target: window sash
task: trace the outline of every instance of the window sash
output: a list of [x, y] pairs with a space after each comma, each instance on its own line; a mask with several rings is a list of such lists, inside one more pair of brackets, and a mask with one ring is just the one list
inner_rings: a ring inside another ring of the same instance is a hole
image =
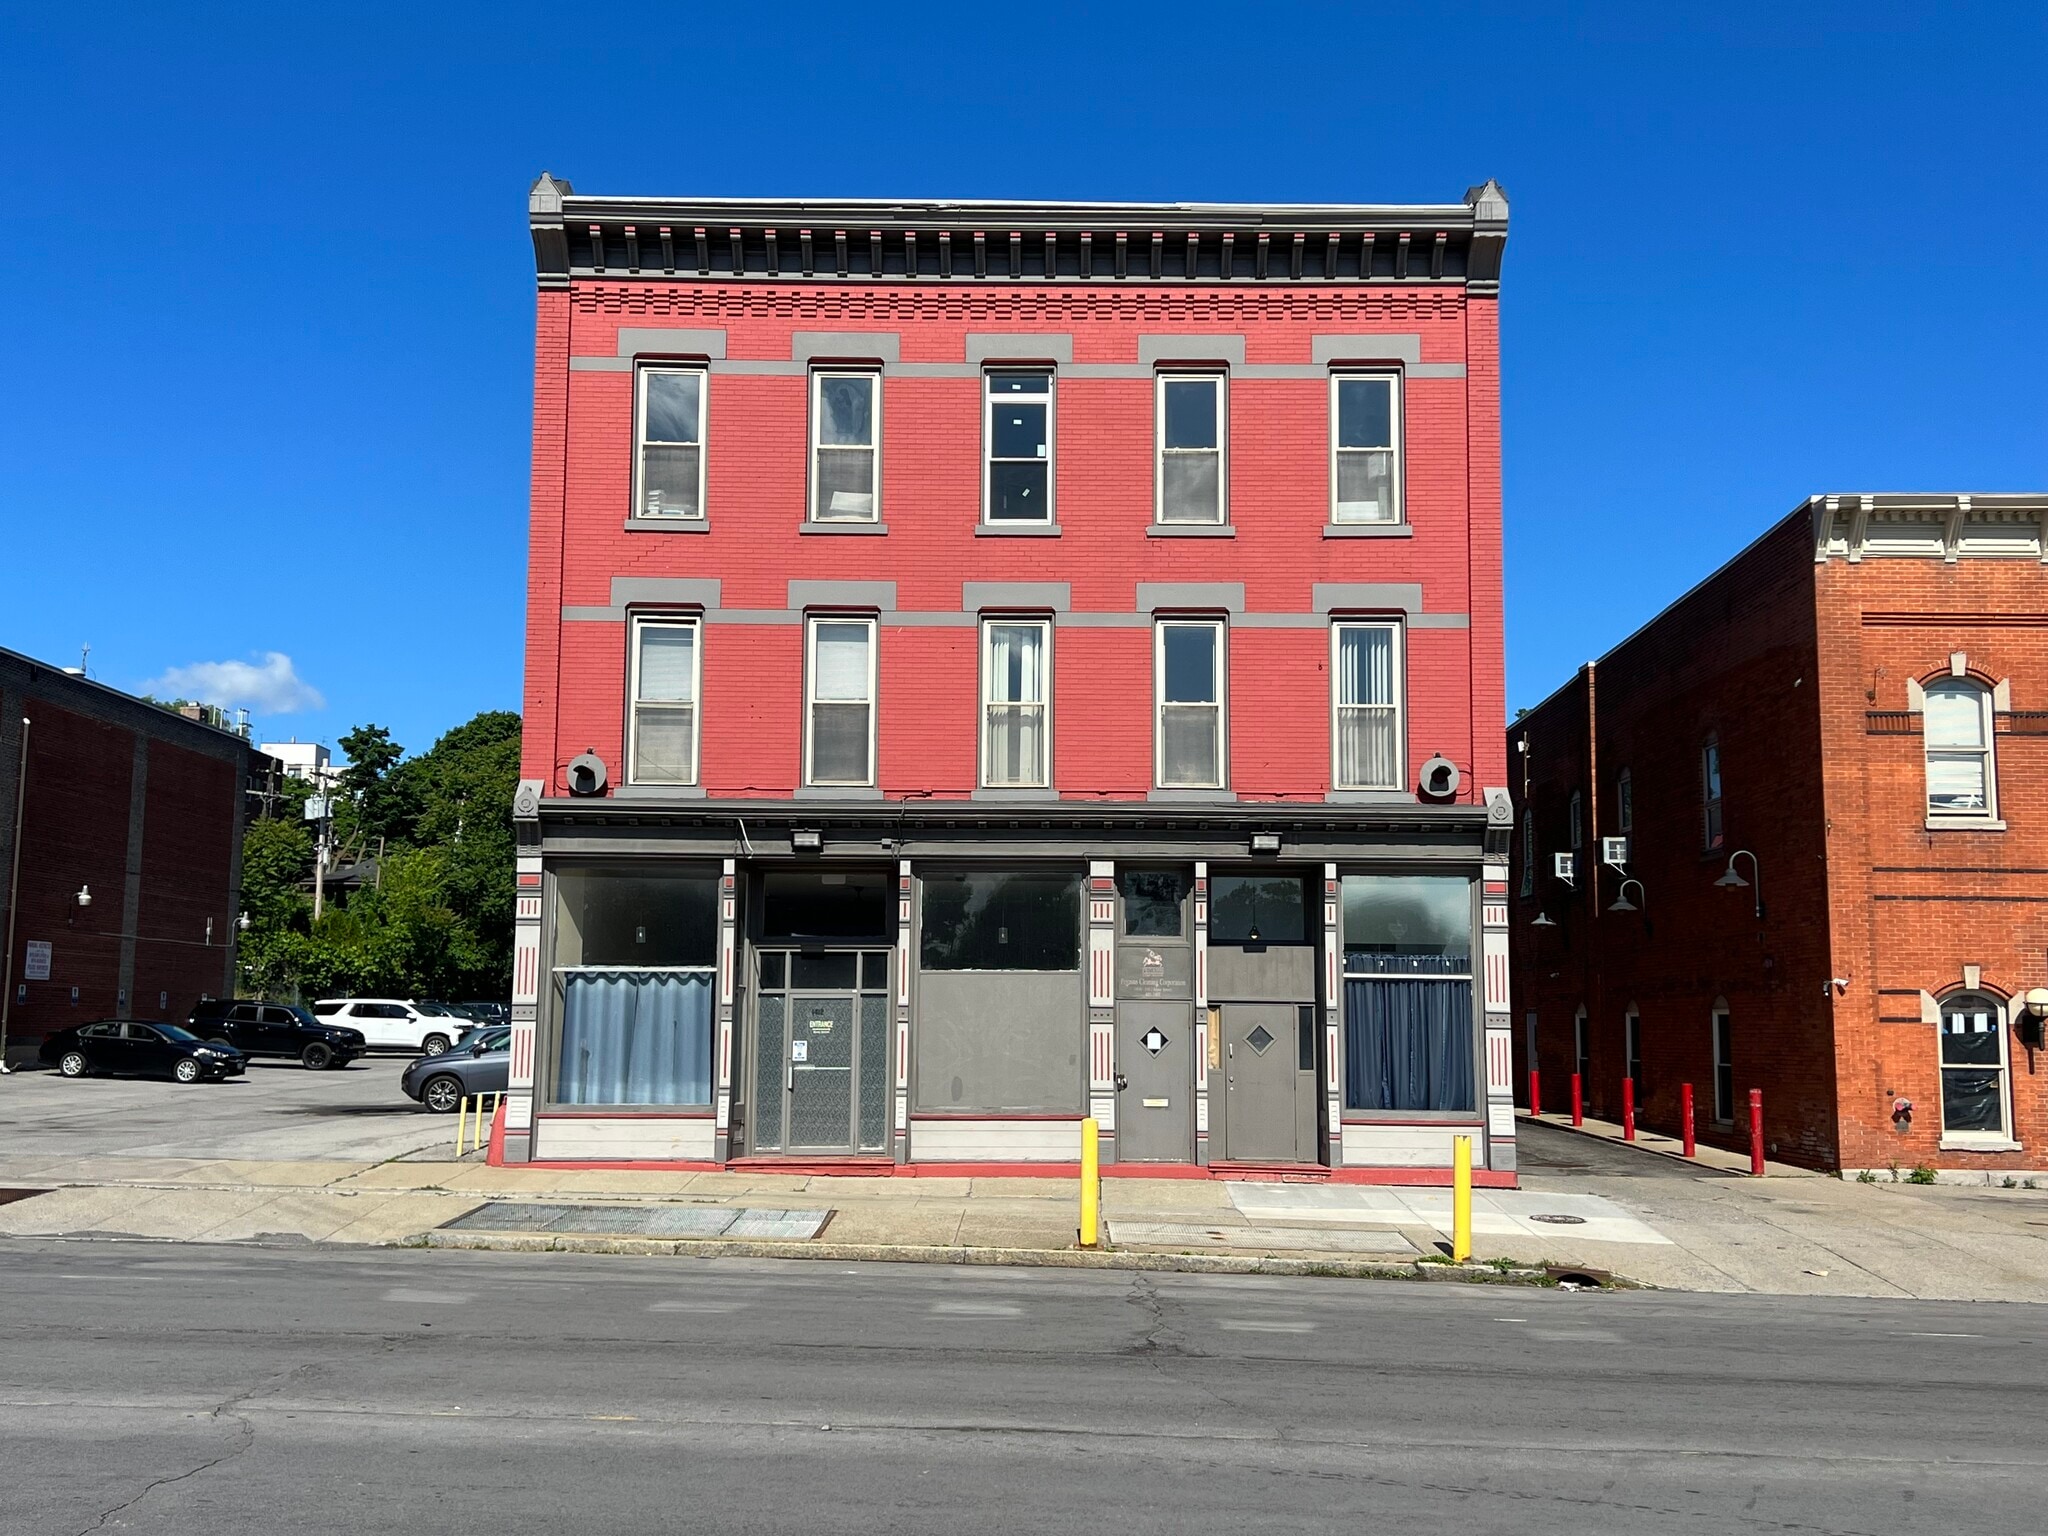
[[1711, 1015], [1714, 1112], [1716, 1122], [1732, 1123], [1734, 1116], [1734, 1097], [1732, 1051], [1732, 1024], [1728, 1013], [1717, 1012]]
[[1703, 847], [1710, 851], [1722, 847], [1724, 839], [1722, 783], [1720, 754], [1717, 740], [1703, 745], [1701, 756], [1702, 826]]
[[1403, 652], [1400, 626], [1390, 623], [1340, 623], [1332, 626], [1332, 770], [1334, 787], [1341, 790], [1401, 789], [1405, 780], [1405, 751], [1403, 739]]
[[[1399, 374], [1346, 372], [1331, 375], [1329, 414], [1331, 522], [1400, 524], [1405, 518], [1402, 481], [1402, 388]], [[1349, 436], [1384, 437], [1384, 443], [1346, 443], [1345, 384], [1376, 382], [1384, 386], [1387, 409], [1386, 431], [1368, 434], [1354, 430]]]
[[1533, 812], [1525, 810], [1522, 819], [1522, 854], [1520, 896], [1527, 897], [1534, 895], [1536, 855]]
[[[1224, 625], [1211, 621], [1163, 621], [1155, 627], [1155, 783], [1162, 788], [1223, 788], [1227, 781], [1225, 692], [1226, 678]], [[1181, 630], [1206, 630], [1211, 637], [1208, 700], [1169, 700], [1167, 696], [1167, 650], [1169, 633]]]
[[[1974, 996], [1950, 1001], [1941, 1007], [1938, 1056], [1942, 1093], [1942, 1131], [1945, 1136], [2009, 1139], [2011, 1126], [2008, 1079], [2008, 1052], [2003, 1011], [1988, 997]], [[1960, 1111], [1966, 1099], [1975, 1101], [1976, 1114], [1966, 1118]], [[1995, 1113], [1995, 1119], [1981, 1113], [1986, 1107]]]
[[1973, 683], [1935, 685], [1927, 689], [1923, 701], [1923, 727], [1927, 809], [1929, 817], [1987, 819], [1995, 816], [1996, 788], [1989, 692]]
[[[641, 368], [636, 379], [636, 393], [633, 516], [643, 518], [701, 520], [705, 514], [705, 441], [708, 406], [708, 372], [699, 368]], [[655, 438], [649, 436], [648, 409], [654, 378], [685, 377], [696, 380], [696, 413], [685, 437]]]
[[[1221, 374], [1161, 373], [1155, 383], [1155, 438], [1157, 446], [1155, 472], [1155, 522], [1162, 524], [1223, 525], [1227, 520], [1227, 473], [1226, 380]], [[1182, 393], [1193, 385], [1206, 386], [1210, 396], [1209, 414], [1211, 445], [1180, 447], [1168, 443], [1168, 403], [1170, 393]]]
[[[989, 525], [1049, 525], [1054, 521], [1055, 377], [1051, 370], [1026, 368], [989, 369], [984, 375], [983, 523]], [[998, 455], [996, 412], [1006, 404], [1043, 410], [1042, 452], [1034, 456]], [[1021, 516], [998, 512], [998, 503], [1006, 501], [1016, 487], [1038, 492], [1042, 509], [1038, 514]], [[1039, 379], [1040, 387], [1028, 390], [997, 392], [998, 382], [1020, 378]]]
[[[695, 620], [635, 618], [632, 624], [629, 691], [628, 783], [690, 785], [697, 783], [702, 626]], [[685, 647], [652, 643], [656, 637], [669, 640], [688, 634], [687, 658], [679, 661], [676, 653]], [[659, 659], [650, 666], [650, 653]]]
[[[810, 618], [807, 627], [805, 781], [808, 786], [869, 787], [875, 783], [875, 732], [876, 626], [874, 619]], [[848, 655], [856, 631], [861, 654], [857, 659]]]
[[1049, 755], [1051, 626], [1044, 621], [993, 620], [983, 624], [982, 669], [982, 782], [985, 787], [1046, 787], [1049, 783]]
[[[819, 522], [876, 522], [880, 516], [880, 451], [882, 396], [880, 375], [871, 371], [823, 370], [812, 375], [812, 460], [811, 520]], [[826, 388], [829, 383], [860, 382], [867, 391], [866, 430], [863, 441], [827, 442]]]

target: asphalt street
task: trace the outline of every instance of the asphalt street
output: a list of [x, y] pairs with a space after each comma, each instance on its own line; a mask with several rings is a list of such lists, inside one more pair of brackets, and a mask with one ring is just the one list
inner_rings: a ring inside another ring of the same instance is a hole
[[2006, 1533], [2036, 1528], [2048, 1484], [2040, 1414], [2048, 1309], [2008, 1305], [1546, 1291], [1445, 1284], [435, 1252], [252, 1249], [16, 1240], [0, 1250], [0, 1437], [7, 1463], [0, 1530], [11, 1533], [572, 1532], [1288, 1531]]

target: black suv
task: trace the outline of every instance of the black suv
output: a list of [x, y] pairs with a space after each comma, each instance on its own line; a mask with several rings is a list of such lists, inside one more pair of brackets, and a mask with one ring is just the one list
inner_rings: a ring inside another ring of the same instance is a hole
[[355, 1029], [318, 1020], [298, 1006], [279, 1003], [214, 999], [201, 1001], [193, 1009], [186, 1028], [204, 1040], [228, 1043], [249, 1056], [295, 1057], [308, 1069], [342, 1068], [366, 1050], [365, 1036]]

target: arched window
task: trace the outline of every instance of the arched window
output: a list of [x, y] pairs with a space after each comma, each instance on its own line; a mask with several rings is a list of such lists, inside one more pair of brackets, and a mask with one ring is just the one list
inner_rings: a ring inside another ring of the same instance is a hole
[[1528, 897], [1534, 895], [1536, 858], [1534, 812], [1525, 808], [1522, 820], [1522, 855], [1520, 889], [1521, 896]]
[[1721, 751], [1717, 736], [1709, 734], [1701, 748], [1701, 780], [1703, 848], [1709, 852], [1724, 846], [1721, 758]]
[[2004, 1143], [2010, 1141], [2007, 1102], [2007, 1056], [2003, 1006], [1996, 998], [1980, 993], [1962, 993], [1946, 999], [1941, 1003], [1939, 1056], [1942, 1096], [1942, 1130], [1944, 1139]]
[[1972, 679], [1950, 677], [1924, 689], [1924, 729], [1928, 817], [1935, 819], [1980, 820], [1995, 817], [1996, 790], [1992, 746], [1992, 700], [1988, 690]]

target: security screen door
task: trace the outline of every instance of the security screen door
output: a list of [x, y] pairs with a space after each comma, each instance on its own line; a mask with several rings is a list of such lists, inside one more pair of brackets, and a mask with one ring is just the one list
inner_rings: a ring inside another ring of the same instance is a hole
[[888, 952], [807, 954], [763, 951], [758, 959], [752, 1151], [851, 1155], [887, 1151], [889, 1084]]

